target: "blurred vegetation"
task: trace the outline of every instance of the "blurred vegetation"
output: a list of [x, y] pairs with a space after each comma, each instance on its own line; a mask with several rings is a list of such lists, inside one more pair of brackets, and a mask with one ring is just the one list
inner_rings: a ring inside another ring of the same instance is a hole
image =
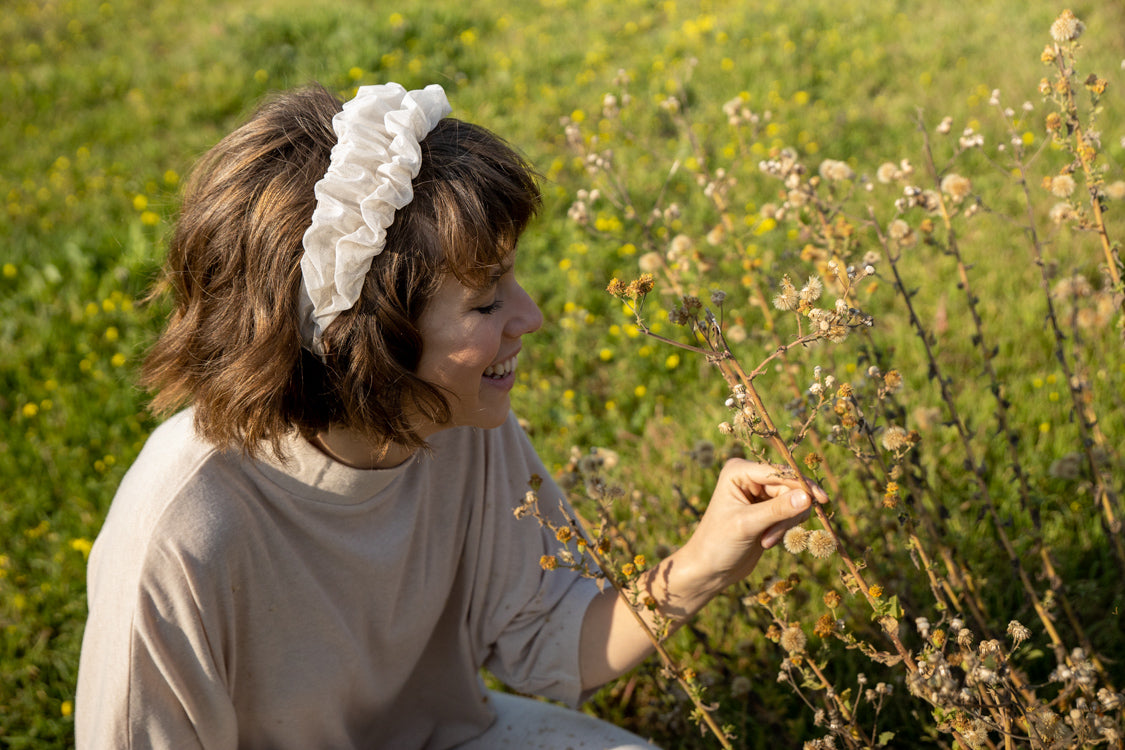
[[[565, 477], [575, 449], [612, 448], [622, 461], [614, 478], [628, 487], [631, 500], [615, 510], [622, 534], [653, 557], [684, 534], [716, 468], [699, 460], [700, 440], [712, 441], [720, 455], [738, 448], [716, 432], [730, 390], [703, 359], [647, 339], [604, 288], [611, 277], [635, 277], [645, 247], [616, 212], [594, 208], [592, 232], [567, 218], [579, 192], [593, 187], [586, 163], [567, 140], [566, 122], [612, 143], [640, 205], [678, 200], [686, 213], [664, 229], [701, 239], [721, 216], [691, 182], [702, 165], [693, 140], [716, 162], [752, 165], [791, 146], [813, 167], [823, 158], [843, 159], [858, 172], [920, 154], [919, 116], [931, 128], [944, 117], [1002, 140], [1007, 134], [988, 129], [994, 88], [1014, 107], [1035, 102], [1022, 133], [1032, 149], [1046, 142], [1038, 83], [1049, 72], [1038, 60], [1059, 7], [999, 0], [964, 7], [917, 2], [641, 2], [401, 3], [393, 11], [350, 0], [328, 6], [281, 0], [175, 2], [11, 0], [0, 15], [0, 196], [0, 235], [5, 239], [0, 296], [0, 747], [57, 748], [72, 746], [74, 685], [85, 610], [85, 559], [120, 479], [154, 425], [133, 375], [166, 310], [140, 303], [159, 266], [183, 179], [194, 161], [270, 92], [317, 80], [345, 96], [358, 85], [394, 79], [412, 89], [435, 81], [446, 86], [456, 115], [489, 126], [524, 151], [544, 175], [545, 212], [523, 241], [522, 280], [541, 302], [547, 323], [528, 348], [514, 400], [548, 466]], [[1019, 229], [990, 217], [963, 230], [978, 254], [968, 260], [981, 313], [996, 332], [998, 375], [1019, 424], [1034, 425], [1020, 460], [1037, 463], [1044, 532], [1096, 644], [1120, 676], [1120, 576], [1100, 529], [1088, 480], [1045, 471], [1080, 448], [1073, 404], [1044, 322], [1039, 266], [1010, 240]], [[673, 645], [698, 663], [745, 747], [802, 741], [823, 733], [776, 675], [783, 653], [761, 635], [770, 621], [746, 611], [736, 595], [713, 604]], [[738, 174], [741, 251], [687, 282], [723, 287], [750, 346], [768, 346], [764, 312], [747, 303], [750, 284], [776, 285], [783, 273], [807, 274], [798, 237], [762, 213], [779, 199], [777, 183], [749, 169]], [[979, 444], [992, 440], [990, 383], [983, 379], [954, 258], [931, 247], [903, 257], [922, 317], [938, 333], [944, 366], [957, 376], [957, 403], [980, 424]], [[880, 338], [864, 348], [816, 349], [817, 362], [841, 380], [862, 376], [881, 350], [893, 359], [922, 413], [934, 426], [923, 438], [931, 451], [953, 443], [929, 369], [888, 277], [868, 299]], [[974, 584], [993, 612], [1027, 618], [1027, 606], [988, 524], [977, 523], [978, 490], [946, 461], [926, 464], [959, 544], [983, 550]], [[1087, 26], [1081, 64], [1110, 81], [1100, 117], [1101, 157], [1110, 180], [1122, 178], [1122, 100], [1125, 6], [1090, 2], [1074, 10]], [[651, 666], [601, 692], [591, 709], [670, 746], [707, 743], [682, 714], [682, 699]], [[1120, 443], [1123, 367], [1120, 341], [1108, 325], [1090, 343], [1104, 432]], [[1068, 257], [1066, 248], [1088, 246], [1086, 235], [1064, 228], [1051, 233], [1049, 265], [1099, 281], [1097, 253]], [[1022, 204], [1012, 180], [976, 151], [963, 156], [998, 209]], [[761, 118], [745, 143], [732, 144], [722, 106], [736, 97]], [[619, 94], [623, 71], [639, 114], [624, 133], [603, 110], [605, 93]], [[929, 727], [916, 743], [945, 744], [900, 684], [894, 722]], [[1002, 440], [984, 453], [998, 483], [1009, 477]], [[840, 655], [842, 681], [867, 668], [855, 651]], [[688, 129], [660, 105], [672, 95], [692, 115]], [[1047, 149], [1037, 165], [1049, 173], [1066, 163], [1066, 154]], [[788, 573], [790, 562], [775, 554], [757, 577]], [[1024, 668], [1044, 680], [1055, 664], [1043, 655]], [[780, 376], [771, 402], [785, 407], [794, 397]], [[1121, 237], [1120, 200], [1107, 208], [1112, 228]], [[883, 490], [845, 483], [856, 500]], [[674, 337], [678, 331], [654, 313], [653, 326]], [[804, 359], [793, 376], [811, 381], [811, 363]], [[866, 540], [877, 556], [888, 528]], [[753, 691], [731, 690], [738, 676], [749, 677]], [[1029, 642], [1041, 655], [1048, 646], [1039, 633]]]

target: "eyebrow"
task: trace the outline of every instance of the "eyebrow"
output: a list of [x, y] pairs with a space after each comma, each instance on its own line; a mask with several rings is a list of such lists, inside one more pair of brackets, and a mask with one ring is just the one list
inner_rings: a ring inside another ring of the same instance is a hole
[[513, 269], [515, 264], [514, 258], [507, 260], [504, 264], [498, 264], [489, 268], [489, 275], [490, 283], [493, 285], [498, 282], [500, 278]]

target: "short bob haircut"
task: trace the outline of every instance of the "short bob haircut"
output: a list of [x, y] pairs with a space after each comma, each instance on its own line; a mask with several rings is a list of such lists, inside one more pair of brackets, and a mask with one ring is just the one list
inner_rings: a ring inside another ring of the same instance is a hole
[[201, 159], [188, 182], [161, 281], [152, 295], [170, 292], [174, 306], [169, 322], [144, 361], [140, 382], [154, 394], [152, 410], [163, 417], [190, 403], [199, 435], [220, 448], [255, 457], [266, 444], [280, 455], [283, 438], [295, 430], [308, 437], [332, 424], [353, 429], [377, 447], [391, 442], [415, 449], [427, 446], [412, 424], [415, 417], [443, 424], [452, 414], [445, 393], [414, 374], [423, 350], [417, 321], [447, 272], [473, 288], [485, 288], [496, 268], [509, 262], [520, 236], [542, 203], [536, 176], [528, 164], [497, 136], [478, 126], [445, 117], [422, 142], [422, 160], [411, 203], [397, 212], [387, 235], [385, 250], [375, 258], [356, 305], [333, 321], [324, 333], [325, 361], [302, 348], [298, 310], [303, 236], [315, 208], [314, 185], [325, 174], [336, 139], [331, 122], [342, 103], [323, 88], [316, 85], [274, 97]]

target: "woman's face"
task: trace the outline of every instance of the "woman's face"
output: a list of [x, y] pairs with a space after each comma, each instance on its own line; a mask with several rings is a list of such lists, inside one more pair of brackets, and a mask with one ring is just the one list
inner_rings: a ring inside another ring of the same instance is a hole
[[443, 390], [451, 408], [451, 423], [439, 425], [421, 425], [419, 430], [423, 437], [444, 428], [456, 426], [497, 427], [505, 421], [510, 411], [509, 394], [515, 382], [517, 357], [521, 347], [521, 336], [537, 330], [542, 323], [542, 313], [517, 281], [512, 266], [497, 269], [492, 284], [483, 290], [465, 287], [453, 274], [447, 274], [417, 323], [423, 340], [422, 355], [416, 371], [418, 376]]

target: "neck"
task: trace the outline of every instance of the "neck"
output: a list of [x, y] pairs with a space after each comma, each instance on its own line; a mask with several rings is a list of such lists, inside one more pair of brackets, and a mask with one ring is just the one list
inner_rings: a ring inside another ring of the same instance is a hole
[[393, 468], [403, 463], [413, 455], [414, 450], [391, 442], [376, 447], [347, 428], [329, 427], [328, 429], [317, 433], [311, 441], [315, 447], [330, 458], [353, 468], [368, 470]]

